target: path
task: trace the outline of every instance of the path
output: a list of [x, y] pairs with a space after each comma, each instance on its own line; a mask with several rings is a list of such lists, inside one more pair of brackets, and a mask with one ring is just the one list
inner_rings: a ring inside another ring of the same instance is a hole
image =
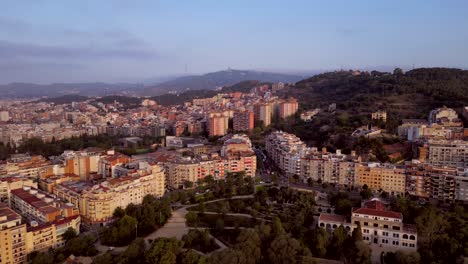
[[[186, 223], [185, 217], [188, 212], [187, 208], [194, 207], [199, 204], [190, 204], [192, 205], [187, 205], [180, 208], [174, 211], [166, 224], [162, 227], [156, 231], [147, 236], [146, 239], [151, 239], [153, 240], [157, 238], [164, 237], [171, 238], [169, 237], [174, 237], [180, 240], [184, 235], [188, 233], [189, 229]], [[253, 198], [253, 195], [244, 195], [240, 196], [234, 196], [230, 199], [242, 199]], [[228, 200], [227, 198], [215, 199], [217, 200], [206, 201], [205, 204], [212, 203], [220, 201]]]

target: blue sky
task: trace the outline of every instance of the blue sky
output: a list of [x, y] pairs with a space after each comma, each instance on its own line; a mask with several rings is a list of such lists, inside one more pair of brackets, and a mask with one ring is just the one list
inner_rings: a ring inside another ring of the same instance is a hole
[[203, 73], [230, 68], [293, 72], [302, 72], [343, 68], [404, 67], [430, 67], [435, 66], [468, 68], [468, 1], [434, 0], [325, 0], [321, 1], [305, 0], [201, 0], [133, 1], [105, 0], [75, 1], [14, 1], [2, 1], [0, 16], [0, 83], [18, 81], [39, 83], [105, 81], [110, 82], [142, 80], [162, 76], [184, 74], [186, 69], [188, 73]]

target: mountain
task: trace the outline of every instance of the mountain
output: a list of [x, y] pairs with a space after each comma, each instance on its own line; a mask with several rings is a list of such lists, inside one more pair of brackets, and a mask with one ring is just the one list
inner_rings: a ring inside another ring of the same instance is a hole
[[185, 102], [193, 100], [191, 99], [212, 97], [219, 93], [224, 93], [239, 92], [246, 93], [256, 86], [264, 83], [258, 81], [247, 80], [249, 81], [243, 81], [230, 86], [226, 86], [218, 90], [205, 90], [207, 89], [199, 90], [191, 90], [177, 94], [169, 93], [164, 94], [152, 97], [151, 98], [160, 104], [165, 106], [182, 104]]
[[200, 75], [188, 76], [177, 78], [173, 80], [161, 83], [156, 85], [148, 86], [141, 90], [141, 95], [150, 96], [159, 95], [170, 92], [181, 92], [189, 90], [211, 90], [225, 86], [229, 86], [243, 81], [252, 80], [257, 80], [263, 82], [278, 82], [293, 83], [304, 78], [298, 75], [293, 75], [277, 73], [242, 70], [226, 70]]
[[27, 83], [13, 83], [4, 85], [0, 85], [0, 97], [5, 98], [14, 98], [37, 97], [56, 97], [73, 94], [84, 96], [101, 96], [115, 94], [120, 94], [124, 95], [129, 94], [134, 94], [136, 90], [143, 88], [143, 85], [137, 84], [128, 84], [126, 83], [118, 84], [100, 83], [58, 83], [43, 85]]

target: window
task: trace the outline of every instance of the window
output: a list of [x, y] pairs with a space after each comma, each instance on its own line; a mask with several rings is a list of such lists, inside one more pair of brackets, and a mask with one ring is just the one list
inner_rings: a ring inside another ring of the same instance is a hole
[[406, 234], [404, 234], [403, 237], [403, 239], [408, 239], [408, 235]]
[[409, 240], [415, 240], [415, 236], [413, 235], [412, 234], [409, 238], [411, 239]]
[[388, 225], [383, 225], [385, 226], [383, 227], [388, 229]]
[[364, 222], [364, 226], [368, 226], [368, 222]]
[[378, 227], [379, 226], [378, 223], [374, 223], [373, 225], [374, 227]]
[[393, 236], [395, 238], [399, 238], [399, 234], [394, 233]]
[[400, 227], [398, 226], [393, 226], [392, 229], [395, 230], [400, 230]]

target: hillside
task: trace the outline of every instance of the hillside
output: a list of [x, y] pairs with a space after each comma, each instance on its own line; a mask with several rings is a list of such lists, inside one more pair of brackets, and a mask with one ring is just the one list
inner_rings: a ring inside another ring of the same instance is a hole
[[101, 96], [115, 94], [132, 94], [136, 90], [141, 88], [144, 86], [137, 84], [120, 84], [98, 83], [57, 83], [44, 85], [28, 83], [12, 83], [10, 84], [0, 85], [0, 98], [20, 98], [43, 97], [56, 97], [73, 94], [84, 96]]
[[330, 103], [337, 103], [337, 113], [328, 113], [324, 110], [313, 122], [305, 123], [297, 119], [291, 122], [295, 124], [279, 124], [277, 128], [295, 133], [311, 144], [344, 147], [350, 147], [349, 138], [350, 133], [357, 127], [371, 123], [370, 116], [371, 112], [378, 110], [385, 110], [388, 114], [388, 122], [381, 126], [394, 133], [402, 118], [427, 118], [430, 110], [437, 107], [446, 106], [461, 110], [462, 106], [468, 105], [468, 71], [456, 69], [438, 68], [422, 68], [409, 71], [405, 73], [401, 72], [390, 73], [374, 72], [355, 75], [348, 71], [332, 72], [317, 75], [298, 82], [293, 86], [282, 91], [282, 96], [286, 97], [291, 96], [295, 97], [299, 100], [301, 110], [319, 107], [325, 110]]
[[182, 104], [187, 101], [191, 101], [192, 99], [199, 98], [203, 98], [212, 97], [219, 93], [241, 92], [245, 93], [250, 91], [254, 87], [258, 85], [263, 84], [259, 81], [249, 80], [247, 81], [243, 81], [230, 86], [226, 86], [221, 89], [216, 91], [214, 90], [196, 90], [188, 91], [178, 94], [165, 94], [157, 96], [152, 97], [158, 104], [166, 106], [171, 105]]
[[65, 95], [57, 97], [47, 98], [43, 98], [37, 101], [38, 102], [42, 102], [53, 103], [57, 105], [62, 104], [69, 104], [73, 102], [81, 102], [85, 101], [89, 99], [88, 97], [74, 94], [69, 94], [71, 95]]
[[257, 80], [263, 82], [279, 82], [279, 81], [287, 83], [291, 82], [293, 83], [301, 79], [301, 76], [276, 73], [240, 70], [228, 70], [224, 71], [220, 71], [201, 75], [180, 77], [173, 80], [152, 86], [145, 87], [141, 92], [141, 95], [150, 96], [160, 95], [172, 91], [181, 92], [189, 90], [211, 90], [225, 86], [230, 86], [243, 81], [252, 80]]

